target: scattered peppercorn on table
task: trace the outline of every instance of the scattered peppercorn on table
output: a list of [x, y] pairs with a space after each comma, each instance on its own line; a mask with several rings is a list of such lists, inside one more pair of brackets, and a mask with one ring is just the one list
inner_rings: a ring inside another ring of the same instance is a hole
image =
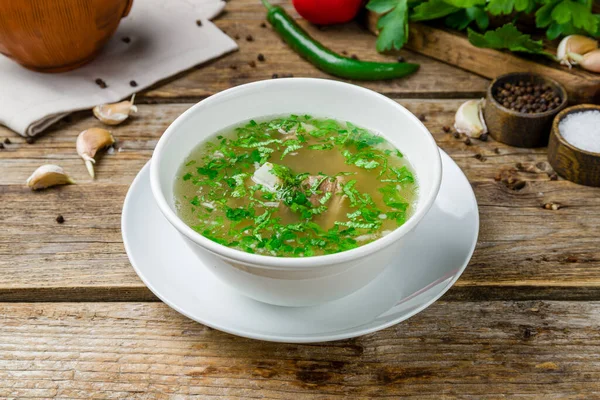
[[[232, 0], [217, 24], [238, 42], [241, 50], [137, 95], [139, 110], [130, 123], [110, 128], [122, 151], [104, 155], [95, 166], [96, 179], [92, 181], [74, 149], [75, 138], [84, 129], [103, 126], [87, 111], [68, 117], [31, 144], [4, 128], [0, 128], [0, 339], [0, 397], [5, 398], [209, 398], [329, 399], [397, 397], [432, 398], [596, 398], [600, 389], [600, 189], [576, 185], [557, 177], [547, 163], [546, 148], [519, 150], [493, 141], [469, 140], [451, 130], [456, 109], [466, 98], [483, 98], [489, 80], [407, 51], [401, 54], [408, 61], [422, 65], [419, 71], [406, 79], [360, 83], [400, 102], [423, 120], [440, 146], [460, 165], [474, 188], [480, 208], [481, 228], [477, 249], [464, 275], [439, 302], [399, 325], [355, 339], [311, 345], [266, 343], [232, 336], [190, 321], [159, 301], [139, 280], [129, 263], [123, 247], [120, 228], [122, 201], [135, 175], [150, 158], [158, 138], [169, 124], [193, 103], [227, 87], [275, 76], [328, 77], [290, 50], [265, 22], [265, 8], [257, 0]], [[394, 61], [395, 57], [375, 54], [373, 37], [354, 24], [320, 29], [298, 21], [312, 36], [338, 53], [378, 61]], [[33, 193], [23, 182], [39, 164], [59, 162], [78, 184]], [[289, 2], [282, 2], [288, 13], [297, 17]]]

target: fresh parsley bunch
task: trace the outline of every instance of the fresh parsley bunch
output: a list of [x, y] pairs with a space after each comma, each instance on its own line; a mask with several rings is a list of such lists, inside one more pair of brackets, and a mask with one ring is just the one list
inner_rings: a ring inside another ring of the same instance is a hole
[[[379, 52], [402, 48], [408, 39], [408, 21], [421, 21], [442, 19], [447, 26], [460, 30], [468, 29], [469, 39], [475, 46], [538, 54], [545, 54], [542, 41], [533, 40], [530, 36], [519, 31], [512, 21], [493, 31], [486, 32], [491, 16], [511, 15], [516, 20], [521, 14], [534, 15], [537, 28], [545, 30], [546, 37], [551, 40], [563, 36], [577, 33], [594, 37], [600, 36], [600, 15], [592, 12], [593, 0], [370, 0], [366, 8], [381, 15], [377, 24], [380, 34], [376, 44]], [[471, 28], [476, 28], [481, 34]]]

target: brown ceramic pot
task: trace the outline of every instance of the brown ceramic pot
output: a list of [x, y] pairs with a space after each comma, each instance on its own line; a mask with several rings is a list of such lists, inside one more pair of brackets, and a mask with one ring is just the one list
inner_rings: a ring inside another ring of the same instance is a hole
[[[549, 78], [534, 73], [511, 73], [497, 77], [488, 88], [483, 112], [485, 121], [491, 136], [498, 141], [512, 146], [529, 148], [547, 146], [553, 117], [566, 107], [568, 102], [566, 90], [561, 84]], [[514, 84], [519, 81], [531, 82], [535, 84], [550, 85], [562, 101], [557, 108], [541, 113], [528, 114], [515, 111], [504, 107], [495, 99], [494, 94], [498, 88], [506, 83]]]
[[92, 60], [116, 30], [121, 19], [129, 13], [133, 0], [0, 0], [0, 52], [29, 69], [44, 72], [59, 72], [74, 69]]
[[600, 111], [600, 105], [584, 104], [573, 106], [563, 110], [554, 119], [548, 147], [548, 160], [556, 172], [566, 179], [576, 183], [591, 186], [600, 187], [600, 153], [595, 153], [577, 148], [566, 141], [561, 134], [559, 127], [560, 122], [569, 114], [587, 111]]

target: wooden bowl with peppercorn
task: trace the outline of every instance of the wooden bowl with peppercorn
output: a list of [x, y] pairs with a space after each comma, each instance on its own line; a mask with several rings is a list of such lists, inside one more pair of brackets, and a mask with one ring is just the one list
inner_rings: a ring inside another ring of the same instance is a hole
[[551, 134], [548, 147], [548, 160], [556, 172], [566, 179], [576, 183], [591, 186], [600, 187], [600, 105], [584, 104], [567, 108], [560, 112], [553, 121]]
[[565, 88], [556, 81], [540, 75], [529, 73], [510, 73], [496, 78], [488, 88], [483, 113], [490, 134], [495, 140], [512, 146], [529, 148], [545, 146], [548, 142], [553, 119], [567, 104], [567, 94]]

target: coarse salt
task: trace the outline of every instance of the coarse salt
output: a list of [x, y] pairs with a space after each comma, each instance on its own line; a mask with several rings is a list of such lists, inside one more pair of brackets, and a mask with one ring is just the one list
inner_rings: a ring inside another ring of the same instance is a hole
[[559, 124], [559, 129], [560, 133], [567, 142], [576, 147], [582, 150], [596, 153], [600, 153], [600, 111], [594, 110], [590, 111], [584, 111], [568, 114]]

